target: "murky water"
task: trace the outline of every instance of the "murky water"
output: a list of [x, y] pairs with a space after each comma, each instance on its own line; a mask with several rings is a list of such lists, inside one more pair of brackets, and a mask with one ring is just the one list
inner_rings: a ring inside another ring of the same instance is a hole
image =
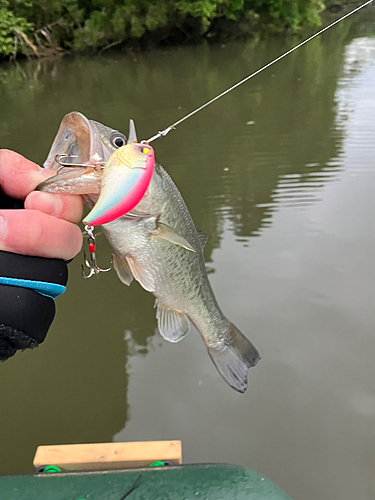
[[[85, 282], [80, 276], [81, 254], [70, 264], [69, 291], [57, 300], [57, 315], [46, 341], [37, 351], [21, 353], [1, 366], [0, 473], [31, 471], [34, 449], [40, 444], [171, 439], [183, 439], [184, 462], [226, 462], [243, 464], [267, 475], [296, 500], [367, 500], [375, 498], [374, 292], [375, 40], [375, 13], [371, 9], [331, 30], [194, 117], [154, 144], [157, 160], [165, 166], [181, 190], [198, 228], [210, 233], [205, 253], [211, 281], [222, 310], [256, 345], [264, 359], [249, 372], [249, 387], [244, 396], [236, 393], [226, 385], [215, 370], [195, 329], [178, 345], [167, 344], [157, 333], [153, 297], [134, 283], [128, 288], [120, 283], [114, 272]], [[212, 47], [188, 47], [134, 55], [72, 58], [0, 68], [0, 146], [14, 149], [37, 162], [43, 163], [62, 116], [73, 109], [126, 133], [128, 118], [135, 118], [140, 137], [146, 139], [292, 46], [293, 41], [274, 40], [260, 43], [244, 42]], [[100, 265], [108, 263], [111, 252], [103, 237], [99, 243]]]

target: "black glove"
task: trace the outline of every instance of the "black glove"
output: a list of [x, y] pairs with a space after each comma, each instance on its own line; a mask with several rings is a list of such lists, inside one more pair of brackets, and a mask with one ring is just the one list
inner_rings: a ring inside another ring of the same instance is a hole
[[[55, 315], [55, 309], [54, 298], [64, 292], [68, 276], [67, 264], [62, 260], [21, 255], [8, 252], [0, 251], [0, 360], [4, 361], [15, 354], [17, 350], [36, 347], [44, 340]], [[23, 202], [5, 196], [0, 190], [0, 208], [12, 209], [23, 208]]]

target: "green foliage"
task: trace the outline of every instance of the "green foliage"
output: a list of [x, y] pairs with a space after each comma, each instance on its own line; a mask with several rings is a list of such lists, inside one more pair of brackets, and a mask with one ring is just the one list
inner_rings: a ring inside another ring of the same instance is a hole
[[262, 14], [266, 14], [270, 16], [275, 27], [278, 27], [279, 29], [290, 28], [294, 31], [305, 25], [320, 25], [320, 19], [319, 14], [324, 8], [324, 0], [245, 0], [245, 8], [251, 8]]
[[[142, 0], [0, 0], [0, 58], [14, 54], [14, 30], [18, 29], [26, 35], [31, 34], [34, 27], [37, 37], [46, 28], [55, 47], [64, 46], [81, 51], [89, 49], [103, 49], [127, 40], [148, 38], [157, 41], [168, 37], [170, 33], [180, 32], [185, 39], [196, 40], [203, 36], [215, 36], [221, 31], [222, 21], [233, 23], [234, 28], [240, 23], [252, 27], [257, 23], [262, 26], [266, 24], [278, 32], [287, 29], [294, 31], [305, 25], [316, 25], [320, 23], [319, 13], [324, 7], [323, 0]], [[216, 23], [221, 19], [221, 25]]]
[[197, 1], [189, 0], [182, 0], [176, 3], [176, 7], [183, 13], [193, 15], [191, 16], [201, 18], [204, 25], [209, 26], [216, 17], [224, 17], [229, 20], [237, 20], [240, 13], [244, 11], [244, 6], [245, 0], [201, 0]]
[[92, 10], [84, 23], [75, 33], [73, 41], [73, 47], [77, 50], [84, 50], [88, 48], [100, 48], [108, 44], [123, 40], [127, 38], [141, 38], [147, 29], [146, 22], [145, 9], [140, 9], [138, 5], [117, 4], [109, 0], [101, 1], [97, 0], [92, 4], [102, 8], [99, 10]]
[[151, 31], [155, 30], [160, 27], [163, 28], [168, 24], [168, 5], [165, 3], [160, 3], [160, 5], [150, 4], [146, 15], [145, 24], [147, 30]]
[[237, 21], [244, 14], [249, 14], [253, 17], [255, 13], [267, 16], [282, 29], [289, 27], [295, 30], [299, 29], [302, 25], [320, 25], [320, 20], [319, 13], [323, 10], [324, 4], [322, 0], [197, 0], [181, 0], [176, 3], [176, 7], [182, 12], [200, 18], [205, 25], [209, 26], [214, 19], [218, 17], [223, 17], [229, 20]]
[[[24, 17], [16, 17], [12, 11], [8, 9], [9, 6], [7, 1], [0, 1], [0, 55], [9, 56], [15, 55], [17, 51], [17, 41], [16, 34], [17, 30], [22, 33], [26, 34], [33, 29], [33, 23], [29, 23]], [[18, 50], [25, 53], [25, 47], [21, 46]]]
[[182, 12], [186, 14], [189, 14], [194, 17], [200, 18], [202, 22], [205, 27], [209, 27], [212, 21], [216, 16], [218, 7], [222, 2], [222, 0], [198, 0], [193, 2], [185, 0], [182, 0], [176, 3], [176, 7]]

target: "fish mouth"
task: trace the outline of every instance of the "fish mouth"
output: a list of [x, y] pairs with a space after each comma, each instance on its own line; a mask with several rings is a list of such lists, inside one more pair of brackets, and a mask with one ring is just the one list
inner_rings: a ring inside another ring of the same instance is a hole
[[[87, 119], [84, 115], [78, 112], [70, 112], [63, 119], [43, 167], [55, 171], [57, 175], [48, 179], [37, 186], [37, 190], [55, 193], [79, 194], [88, 195], [96, 195], [100, 193], [101, 179], [102, 175], [101, 168], [95, 168], [104, 164], [113, 152], [108, 139], [112, 129]], [[89, 202], [87, 198], [88, 205], [92, 205], [93, 201]], [[99, 126], [102, 127], [99, 133]]]
[[61, 164], [58, 159], [65, 156], [64, 163], [75, 164], [94, 165], [107, 160], [113, 151], [109, 144], [105, 143], [104, 139], [100, 134], [94, 121], [88, 119], [82, 114], [78, 112], [71, 112], [64, 117], [60, 125], [58, 132], [52, 145], [47, 158], [43, 165], [45, 168], [57, 171], [61, 168]]
[[[101, 193], [101, 185], [104, 166], [110, 157], [118, 148], [111, 140], [111, 136], [117, 131], [98, 122], [88, 119], [81, 113], [75, 111], [67, 114], [63, 119], [43, 167], [55, 171], [57, 175], [48, 179], [37, 186], [37, 190], [55, 193], [86, 195], [84, 199], [87, 205], [92, 208], [97, 199], [97, 195]], [[133, 120], [130, 120], [129, 136], [130, 142], [137, 141], [135, 126]]]

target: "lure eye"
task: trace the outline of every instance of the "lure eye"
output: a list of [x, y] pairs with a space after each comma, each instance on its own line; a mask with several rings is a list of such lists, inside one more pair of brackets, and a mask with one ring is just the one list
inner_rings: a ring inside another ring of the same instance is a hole
[[119, 132], [116, 131], [112, 133], [110, 137], [110, 142], [113, 147], [118, 148], [127, 144], [127, 140], [125, 135]]
[[150, 151], [150, 149], [146, 147], [141, 147], [143, 148], [140, 148], [141, 153], [145, 154], [147, 155]]

